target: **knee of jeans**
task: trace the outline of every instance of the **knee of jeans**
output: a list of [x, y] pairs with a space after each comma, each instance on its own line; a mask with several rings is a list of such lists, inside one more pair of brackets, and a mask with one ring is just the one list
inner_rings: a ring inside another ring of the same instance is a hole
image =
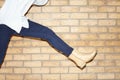
[[44, 39], [47, 39], [49, 41], [53, 40], [54, 37], [55, 39], [55, 33], [51, 31], [50, 31], [46, 33], [44, 37], [46, 38]]
[[52, 29], [46, 28], [46, 34], [50, 35], [54, 35], [55, 33]]

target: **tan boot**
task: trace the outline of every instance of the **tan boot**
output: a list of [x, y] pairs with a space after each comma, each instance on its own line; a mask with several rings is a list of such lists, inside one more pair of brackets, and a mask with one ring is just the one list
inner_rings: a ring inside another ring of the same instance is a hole
[[88, 62], [92, 60], [95, 56], [97, 54], [96, 50], [92, 49], [91, 51], [79, 51], [75, 49], [76, 50], [73, 50], [72, 54], [73, 52], [75, 56], [87, 63]]
[[86, 66], [86, 62], [85, 62], [77, 57], [76, 58], [76, 54], [75, 56], [73, 52], [72, 54], [70, 54], [68, 58], [75, 62], [78, 67], [83, 68]]
[[[96, 50], [88, 51], [84, 51], [84, 53], [79, 51], [75, 49], [74, 51], [73, 49], [73, 51], [69, 56], [68, 58], [74, 61], [78, 67], [79, 65], [80, 68], [84, 68], [85, 67], [87, 62], [91, 61], [95, 56], [96, 54]], [[86, 53], [87, 53], [87, 54], [86, 55]]]

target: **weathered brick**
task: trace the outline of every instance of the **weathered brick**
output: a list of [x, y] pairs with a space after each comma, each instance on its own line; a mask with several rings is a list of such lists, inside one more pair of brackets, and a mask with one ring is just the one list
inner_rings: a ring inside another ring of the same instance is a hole
[[97, 40], [98, 38], [96, 34], [80, 34], [80, 39], [85, 40]]
[[118, 0], [110, 0], [112, 1], [107, 1], [107, 4], [110, 5], [119, 5], [120, 3], [120, 1]]
[[[106, 66], [106, 67], [115, 65], [115, 62], [112, 60], [100, 60], [102, 61], [98, 61], [98, 65], [101, 66]], [[105, 72], [106, 72], [106, 71], [105, 70]]]
[[14, 60], [31, 60], [31, 55], [14, 55]]
[[106, 59], [107, 59], [110, 60], [108, 59], [115, 60], [120, 59], [120, 54], [107, 54], [105, 55]]
[[49, 55], [47, 54], [39, 54], [35, 55], [32, 55], [32, 60], [49, 60]]
[[95, 6], [81, 6], [80, 8], [80, 12], [89, 12], [87, 13], [92, 12], [97, 12], [97, 9], [99, 9]]
[[118, 18], [117, 23], [117, 25], [120, 25], [120, 20]]
[[101, 5], [105, 5], [106, 2], [103, 0], [89, 0], [89, 5], [97, 5], [95, 6]]
[[13, 46], [18, 47], [26, 47], [31, 46], [31, 42], [27, 41], [15, 41], [13, 44]]
[[56, 53], [57, 51], [51, 47], [42, 47], [41, 49], [41, 53]]
[[25, 75], [25, 78], [23, 79], [28, 80], [41, 80], [41, 75], [37, 74], [31, 74], [29, 75]]
[[12, 55], [8, 55], [8, 53], [5, 57], [5, 60], [13, 60], [13, 56]]
[[79, 46], [77, 47], [84, 46], [88, 46], [89, 42], [87, 41], [69, 41], [68, 43], [72, 46]]
[[50, 67], [55, 66], [59, 66], [60, 65], [59, 61], [43, 61], [42, 64], [42, 66], [49, 67], [47, 66], [52, 66]]
[[97, 79], [96, 74], [92, 74], [91, 72], [91, 74], [87, 73], [83, 74], [79, 74], [79, 79], [83, 80], [96, 79]]
[[67, 58], [67, 57], [61, 54], [52, 54], [54, 55], [50, 55], [50, 60], [66, 60]]
[[24, 66], [27, 67], [41, 67], [41, 61], [24, 61]]
[[[99, 53], [101, 52], [98, 52], [98, 48], [97, 50], [97, 55], [96, 54], [95, 60], [104, 60], [105, 58], [104, 54], [98, 54]], [[100, 63], [98, 62], [97, 62], [98, 64]]]
[[72, 19], [87, 19], [88, 17], [88, 13], [71, 13], [70, 16]]
[[118, 53], [120, 52], [120, 48], [119, 47], [115, 47], [114, 50], [117, 54]]
[[7, 67], [22, 67], [23, 66], [23, 62], [21, 61], [7, 61], [6, 64]]
[[106, 42], [102, 41], [90, 41], [89, 44], [91, 46], [104, 46], [104, 43]]
[[59, 20], [53, 19], [55, 20], [51, 19], [52, 20], [48, 19], [46, 20], [37, 20], [40, 24], [44, 24], [46, 26], [59, 26], [61, 21], [58, 19]]
[[107, 14], [105, 13], [90, 13], [89, 16], [90, 19], [103, 19], [107, 18]]
[[36, 47], [32, 48], [23, 48], [23, 53], [40, 53], [40, 48], [34, 48]]
[[70, 0], [51, 0], [51, 5], [68, 5], [69, 1]]
[[85, 33], [89, 32], [89, 28], [87, 27], [71, 27], [71, 32], [77, 33], [80, 32], [82, 32], [80, 33], [87, 32]]
[[106, 40], [105, 45], [110, 46], [120, 46], [120, 41], [107, 41]]
[[10, 48], [8, 48], [7, 51], [8, 54], [21, 54], [22, 52], [22, 48], [17, 48], [13, 47], [15, 48], [12, 47]]
[[114, 32], [115, 33], [120, 32], [120, 28], [118, 27], [110, 27], [109, 30], [109, 32]]
[[50, 71], [52, 73], [68, 73], [68, 68], [60, 67], [54, 67], [56, 68], [51, 68]]
[[16, 75], [10, 74], [12, 75], [6, 75], [6, 79], [9, 80], [17, 80], [15, 79], [19, 80], [23, 80], [23, 75]]
[[120, 60], [118, 59], [119, 60], [115, 60], [115, 62], [116, 66], [120, 66]]
[[62, 37], [61, 38], [65, 39], [66, 40], [78, 40], [79, 39], [79, 35], [73, 34], [64, 34], [60, 36]]
[[38, 14], [33, 14], [34, 21], [35, 20], [43, 19], [47, 19], [51, 18], [51, 15], [48, 13], [36, 13]]
[[108, 18], [113, 19], [120, 19], [120, 13], [109, 13]]
[[14, 73], [19, 74], [24, 74], [31, 73], [31, 69], [29, 68], [14, 68]]
[[105, 67], [105, 72], [109, 72], [110, 73], [111, 72], [116, 73], [120, 72], [120, 67]]
[[70, 61], [61, 61], [60, 65], [61, 63], [61, 66], [69, 67], [67, 66], [76, 66], [73, 62], [69, 60]]
[[98, 33], [102, 33], [107, 32], [107, 28], [105, 27], [90, 27], [90, 32]]
[[69, 15], [71, 14], [68, 13], [52, 13], [51, 15], [52, 19], [69, 19]]
[[32, 68], [32, 72], [33, 74], [36, 73], [49, 73], [50, 72], [49, 68], [45, 68], [41, 67], [39, 68]]
[[70, 5], [87, 5], [87, 0], [70, 0]]
[[115, 12], [116, 8], [111, 6], [100, 6], [98, 9], [99, 12]]
[[114, 73], [103, 73], [105, 74], [102, 73], [97, 75], [98, 79], [106, 79], [113, 80], [115, 77]]
[[13, 73], [13, 69], [11, 68], [2, 68], [1, 70], [0, 68], [0, 73], [5, 73], [3, 74], [8, 73]]
[[61, 12], [78, 12], [79, 11], [79, 7], [74, 6], [70, 7], [72, 6], [63, 6], [65, 7], [61, 7]]
[[42, 76], [42, 80], [60, 80], [60, 75], [58, 74], [43, 74]]
[[91, 72], [98, 73], [105, 72], [104, 69], [104, 67], [93, 67], [95, 68], [88, 67], [87, 70], [87, 72]]
[[98, 23], [100, 26], [114, 26], [116, 23], [116, 21], [114, 20], [99, 20]]
[[97, 25], [97, 20], [80, 20], [80, 25], [85, 26], [92, 26]]
[[50, 7], [44, 7], [42, 8], [42, 12], [60, 12], [60, 7], [52, 7], [48, 6]]
[[78, 74], [61, 74], [61, 80], [69, 80], [67, 79], [72, 80], [78, 80]]
[[120, 79], [120, 74], [115, 74], [115, 79]]
[[117, 7], [117, 12], [120, 12], [120, 6]]
[[117, 39], [117, 35], [116, 34], [112, 34], [108, 33], [110, 34], [99, 34], [99, 39], [105, 39], [108, 40], [106, 39], [112, 40], [113, 39]]
[[62, 19], [61, 24], [67, 26], [65, 25], [70, 26], [74, 26], [72, 25], [76, 26], [74, 25], [79, 25], [79, 20], [63, 20]]
[[98, 53], [113, 53], [114, 52], [114, 48], [112, 47], [99, 47], [98, 49], [97, 47]]
[[5, 80], [5, 75], [0, 75], [0, 79], [2, 80]]

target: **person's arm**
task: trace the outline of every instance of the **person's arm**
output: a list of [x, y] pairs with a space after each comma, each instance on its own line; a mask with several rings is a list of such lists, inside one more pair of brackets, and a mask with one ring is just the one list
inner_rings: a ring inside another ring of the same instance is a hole
[[49, 1], [47, 0], [34, 0], [36, 1], [32, 4], [40, 6], [40, 5], [44, 5]]

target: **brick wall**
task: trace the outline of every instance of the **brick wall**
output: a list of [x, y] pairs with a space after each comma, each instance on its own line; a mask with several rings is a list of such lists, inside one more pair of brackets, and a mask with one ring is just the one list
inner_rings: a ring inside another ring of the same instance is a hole
[[[49, 0], [48, 4], [46, 6], [40, 7], [33, 6], [30, 10], [27, 15], [28, 18], [32, 20], [47, 26], [53, 30], [66, 42], [72, 46], [76, 48], [86, 48], [93, 47], [97, 49], [98, 53], [94, 61], [93, 61], [87, 65], [85, 69], [82, 70], [76, 67], [74, 63], [69, 60], [63, 55], [52, 48], [51, 47], [47, 42], [40, 40], [32, 38], [22, 38], [18, 36], [13, 36], [8, 48], [6, 57], [1, 69], [0, 70], [0, 80], [104, 80], [120, 80], [120, 0]], [[4, 0], [0, 0], [1, 7], [3, 4]]]

